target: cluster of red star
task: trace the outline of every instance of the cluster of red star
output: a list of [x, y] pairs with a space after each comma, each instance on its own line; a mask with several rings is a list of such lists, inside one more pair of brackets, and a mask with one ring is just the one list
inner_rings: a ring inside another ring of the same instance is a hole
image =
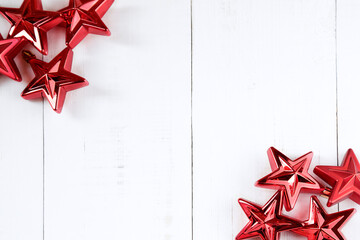
[[34, 55], [28, 51], [23, 51], [22, 56], [30, 65], [35, 74], [35, 78], [31, 81], [22, 93], [22, 97], [26, 99], [31, 99], [44, 97], [48, 100], [51, 106], [56, 112], [60, 113], [65, 99], [66, 92], [72, 90], [80, 88], [88, 85], [86, 79], [72, 73], [71, 70], [73, 53], [72, 49], [80, 43], [89, 33], [101, 35], [110, 35], [110, 32], [101, 19], [115, 0], [69, 0], [69, 5], [63, 9], [55, 12], [45, 11], [43, 9], [41, 0], [24, 0], [20, 8], [8, 8], [0, 7], [0, 14], [12, 25], [6, 39], [3, 39], [0, 35], [0, 73], [9, 77], [17, 81], [21, 81], [21, 75], [15, 63], [14, 59], [26, 44], [31, 44], [44, 55], [48, 54], [47, 32], [57, 26], [64, 27], [66, 32], [66, 43], [67, 47], [52, 60], [48, 63], [36, 59]]
[[312, 176], [308, 172], [313, 153], [310, 152], [294, 160], [290, 159], [272, 146], [268, 151], [268, 155], [272, 172], [256, 182], [256, 186], [275, 189], [278, 191], [263, 207], [243, 199], [239, 199], [239, 203], [249, 220], [247, 224], [236, 237], [236, 240], [246, 239], [254, 237], [259, 237], [263, 240], [274, 240], [279, 239], [280, 232], [285, 231], [290, 231], [303, 236], [307, 237], [308, 240], [321, 240], [325, 239], [334, 240], [341, 240], [345, 239], [340, 230], [340, 229], [348, 220], [356, 209], [350, 209], [330, 214], [328, 214], [315, 195], [311, 197], [309, 215], [308, 219], [304, 221], [300, 221], [282, 214], [283, 206], [288, 212], [293, 209], [301, 192], [309, 192], [324, 195], [329, 197], [327, 205], [329, 207], [343, 200], [349, 198], [360, 205], [360, 164], [353, 151], [349, 149], [345, 156], [341, 166], [315, 166], [314, 173], [330, 186], [327, 187], [323, 186]]

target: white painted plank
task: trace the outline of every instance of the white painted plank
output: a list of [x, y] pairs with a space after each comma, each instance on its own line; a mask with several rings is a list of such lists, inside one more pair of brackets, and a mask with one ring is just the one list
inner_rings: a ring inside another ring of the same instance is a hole
[[[190, 1], [144, 0], [116, 1], [104, 18], [112, 33], [111, 38], [91, 35], [75, 48], [73, 69], [74, 73], [84, 76], [90, 82], [90, 86], [69, 93], [61, 116], [55, 113], [45, 103], [45, 238], [53, 240], [74, 239], [117, 239], [137, 240], [142, 238], [165, 240], [182, 240], [191, 238], [191, 148], [190, 63]], [[62, 5], [62, 1], [52, 1], [46, 5], [51, 9], [55, 9]], [[53, 49], [47, 61], [62, 49]], [[56, 43], [58, 34], [52, 38]]]
[[[359, 92], [360, 88], [359, 76], [360, 76], [359, 62], [360, 50], [360, 23], [360, 18], [359, 14], [360, 8], [360, 4], [358, 1], [346, 0], [337, 2], [337, 44], [338, 66], [338, 110], [339, 132], [339, 163], [340, 165], [348, 148], [352, 148], [360, 160], [360, 111], [358, 107], [360, 100]], [[358, 210], [344, 228], [347, 239], [357, 239], [359, 235], [358, 227], [360, 223], [359, 205], [349, 200], [340, 203], [340, 209], [356, 208]]]
[[[0, 238], [12, 240], [27, 239], [42, 239], [42, 227], [43, 223], [42, 214], [42, 187], [43, 133], [43, 122], [42, 101], [35, 102], [23, 100], [20, 94], [28, 82], [33, 77], [32, 72], [19, 55], [16, 60], [23, 78], [23, 82], [16, 82], [4, 76], [0, 76], [0, 109], [1, 113], [0, 124]], [[4, 18], [0, 17], [0, 31], [3, 37], [7, 37], [10, 25]], [[19, 7], [23, 0], [16, 0], [12, 1], [0, 0], [0, 6], [7, 7]], [[29, 45], [27, 49], [32, 49]]]
[[[255, 181], [270, 172], [266, 151], [270, 146], [274, 146], [293, 159], [311, 150], [315, 153], [312, 165], [336, 163], [336, 110], [335, 37], [334, 33], [335, 13], [334, 1], [318, 0], [314, 1], [258, 0], [193, 0], [194, 78], [193, 98], [194, 140], [194, 240], [234, 239], [237, 234], [248, 220], [236, 201], [240, 196], [263, 205], [275, 191], [253, 187]], [[295, 215], [305, 220], [307, 213], [300, 207], [309, 205], [309, 194], [300, 199]], [[290, 234], [283, 234], [284, 239], [304, 239]]]

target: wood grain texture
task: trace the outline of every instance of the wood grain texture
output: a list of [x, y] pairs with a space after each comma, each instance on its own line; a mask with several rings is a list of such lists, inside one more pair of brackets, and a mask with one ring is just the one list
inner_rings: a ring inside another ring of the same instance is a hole
[[[339, 164], [341, 164], [344, 156], [348, 148], [352, 148], [360, 159], [360, 112], [358, 105], [360, 101], [359, 89], [359, 81], [360, 71], [359, 67], [360, 45], [360, 31], [358, 31], [360, 24], [359, 19], [360, 4], [358, 1], [346, 0], [344, 1], [338, 1], [337, 14], [337, 57], [338, 67], [338, 110], [339, 132]], [[360, 233], [358, 229], [360, 219], [359, 206], [350, 200], [339, 203], [341, 210], [355, 207], [358, 211], [352, 217], [343, 230], [346, 234], [347, 239], [357, 239]]]
[[[194, 157], [194, 239], [198, 240], [233, 239], [248, 220], [237, 203], [237, 198], [241, 197], [262, 204], [275, 192], [254, 187], [254, 182], [261, 177], [270, 172], [266, 151], [268, 147], [275, 146], [291, 158], [296, 158], [311, 150], [315, 153], [312, 163], [312, 167], [318, 164], [336, 164], [336, 82], [335, 59], [335, 5], [333, 1], [290, 1], [246, 0], [242, 1], [230, 0], [193, 0], [193, 29], [194, 97], [193, 101]], [[301, 198], [294, 214], [300, 218], [306, 219], [309, 194]], [[290, 234], [283, 234], [284, 239], [303, 239]]]

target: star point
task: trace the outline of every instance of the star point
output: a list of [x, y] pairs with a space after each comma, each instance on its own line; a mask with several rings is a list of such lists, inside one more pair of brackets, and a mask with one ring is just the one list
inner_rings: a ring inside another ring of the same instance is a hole
[[62, 20], [58, 14], [54, 12], [47, 11], [43, 11], [41, 0], [24, 0], [20, 8], [8, 8], [0, 7], [0, 14], [12, 25], [7, 38], [24, 37], [29, 42], [37, 49], [43, 54], [47, 54], [48, 47], [47, 40], [47, 33], [48, 31], [62, 22]]
[[2, 74], [11, 78], [17, 81], [21, 81], [21, 75], [18, 68], [15, 63], [14, 59], [18, 54], [23, 46], [25, 45], [25, 42], [23, 38], [13, 38], [3, 39], [1, 35], [0, 36], [0, 74]]
[[308, 172], [308, 171], [313, 155], [312, 151], [294, 160], [290, 159], [282, 153], [273, 147], [268, 149], [268, 155], [270, 164], [273, 172], [267, 175], [256, 182], [256, 186], [262, 187], [273, 188], [284, 191], [284, 205], [286, 210], [289, 211], [293, 209], [300, 193], [303, 189], [309, 192], [320, 192], [323, 188]]
[[281, 215], [282, 209], [282, 194], [279, 190], [263, 207], [243, 199], [239, 199], [239, 203], [244, 212], [250, 221], [247, 224], [240, 232], [236, 237], [236, 240], [246, 239], [254, 237], [259, 237], [263, 240], [278, 240], [280, 232], [289, 230], [301, 227], [300, 223], [294, 219]]
[[332, 187], [332, 188], [327, 205], [331, 206], [347, 198], [349, 198], [360, 205], [360, 165], [358, 160], [353, 150], [349, 149], [346, 154], [343, 161], [341, 166], [316, 166], [313, 172], [317, 175]]
[[35, 77], [29, 84], [22, 93], [22, 97], [25, 99], [31, 99], [43, 97], [47, 99], [53, 110], [60, 114], [63, 104], [65, 100], [66, 92], [77, 89], [88, 85], [88, 82], [83, 78], [70, 72], [71, 68], [73, 53], [70, 48], [65, 48], [62, 52], [57, 55], [51, 62], [47, 63], [37, 59], [30, 53], [26, 50], [23, 54], [24, 59], [30, 64], [35, 74]]
[[342, 234], [339, 230], [348, 220], [352, 215], [356, 209], [350, 209], [339, 212], [328, 214], [321, 205], [317, 197], [313, 196], [312, 195], [310, 205], [309, 218], [303, 222], [303, 227], [295, 229], [291, 229], [291, 231], [298, 234], [306, 237], [310, 240], [322, 240], [326, 239], [337, 240], [344, 240], [344, 236]]
[[101, 19], [112, 4], [115, 0], [70, 0], [69, 6], [59, 11], [64, 20], [62, 25], [66, 27], [66, 42], [69, 47], [73, 48], [81, 42], [89, 33], [93, 34], [110, 36], [110, 31], [106, 26]]

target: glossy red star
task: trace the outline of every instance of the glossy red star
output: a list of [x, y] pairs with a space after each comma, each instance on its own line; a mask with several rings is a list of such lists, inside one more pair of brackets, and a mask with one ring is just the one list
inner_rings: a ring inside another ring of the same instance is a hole
[[352, 149], [349, 149], [346, 154], [343, 161], [341, 166], [315, 166], [314, 173], [316, 174], [327, 183], [332, 186], [332, 188], [327, 205], [331, 206], [347, 198], [349, 198], [360, 205], [360, 166], [359, 162]]
[[43, 11], [41, 0], [24, 0], [24, 1], [19, 9], [15, 8], [5, 8], [1, 7], [0, 12], [5, 19], [10, 22], [11, 26], [8, 36], [8, 38], [21, 37], [25, 38], [37, 49], [43, 54], [47, 54], [48, 50], [47, 37], [47, 32], [54, 27], [62, 22], [62, 19], [58, 13], [47, 11]]
[[52, 107], [56, 112], [60, 113], [65, 99], [66, 92], [72, 90], [80, 88], [88, 85], [88, 82], [83, 78], [70, 72], [72, 63], [73, 52], [70, 48], [66, 48], [60, 53], [49, 63], [36, 59], [34, 55], [27, 51], [23, 52], [24, 59], [30, 64], [35, 74], [35, 78], [30, 83], [22, 93], [22, 97], [26, 99], [31, 99], [43, 97], [46, 97]]
[[106, 26], [101, 19], [112, 4], [115, 0], [70, 0], [69, 6], [59, 11], [64, 20], [65, 25], [66, 29], [66, 42], [69, 47], [73, 48], [85, 38], [89, 33], [101, 35], [110, 35], [110, 31]]
[[350, 209], [343, 211], [330, 214], [327, 214], [316, 197], [312, 196], [311, 198], [309, 219], [303, 222], [303, 228], [292, 229], [291, 231], [306, 237], [310, 240], [322, 240], [326, 239], [333, 240], [343, 240], [345, 239], [339, 230], [348, 220], [351, 216], [354, 213], [355, 209]]
[[259, 237], [263, 240], [275, 240], [279, 238], [280, 232], [293, 229], [298, 228], [302, 226], [299, 222], [291, 218], [282, 215], [282, 192], [278, 191], [263, 207], [257, 205], [251, 202], [241, 199], [239, 199], [239, 203], [249, 220], [247, 224], [236, 237], [236, 240], [246, 239], [254, 237]]
[[270, 164], [273, 172], [264, 177], [256, 182], [256, 186], [279, 189], [284, 191], [284, 205], [287, 211], [289, 211], [293, 209], [300, 193], [303, 190], [310, 192], [321, 192], [323, 188], [308, 172], [309, 167], [314, 153], [310, 152], [294, 160], [290, 159], [272, 146], [268, 151], [268, 155]]
[[21, 76], [19, 71], [14, 61], [15, 56], [16, 56], [25, 44], [24, 38], [14, 38], [4, 39], [0, 34], [0, 74], [6, 75], [7, 76], [17, 81], [21, 81]]

